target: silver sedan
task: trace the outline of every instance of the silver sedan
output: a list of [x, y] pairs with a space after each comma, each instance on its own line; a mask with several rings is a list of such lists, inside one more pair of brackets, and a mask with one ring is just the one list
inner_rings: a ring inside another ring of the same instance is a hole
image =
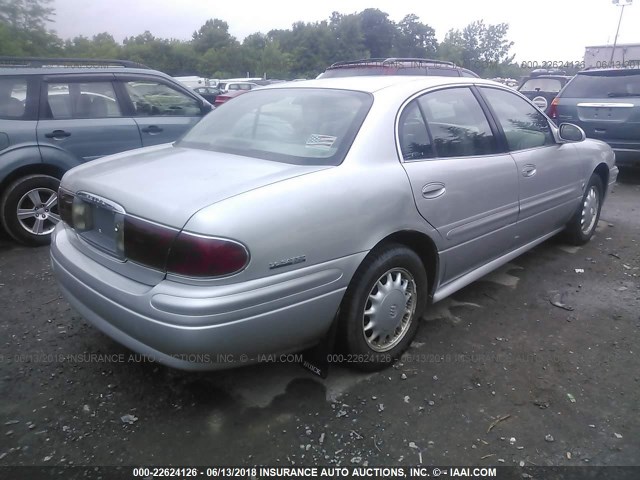
[[[581, 129], [568, 123], [557, 127], [522, 95], [498, 84], [474, 78], [380, 76], [316, 80], [283, 84], [249, 92], [213, 111], [178, 142], [126, 152], [77, 167], [63, 177], [59, 194], [62, 221], [55, 228], [51, 250], [54, 271], [65, 297], [91, 323], [127, 347], [173, 367], [185, 369], [215, 369], [259, 361], [260, 355], [301, 351], [322, 341], [330, 332], [336, 332], [337, 348], [360, 360], [360, 369], [380, 369], [392, 363], [408, 346], [428, 305], [444, 298], [561, 231], [574, 244], [586, 243], [594, 234], [603, 202], [617, 175], [612, 149], [600, 141], [586, 140]], [[244, 363], [224, 361], [241, 357]]]

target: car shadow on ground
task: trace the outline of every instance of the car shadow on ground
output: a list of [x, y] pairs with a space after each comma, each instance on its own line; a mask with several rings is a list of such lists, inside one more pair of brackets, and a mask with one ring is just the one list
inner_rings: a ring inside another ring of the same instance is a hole
[[619, 183], [633, 185], [640, 185], [640, 167], [635, 168], [633, 167], [620, 167], [619, 176], [618, 174], [617, 182]]

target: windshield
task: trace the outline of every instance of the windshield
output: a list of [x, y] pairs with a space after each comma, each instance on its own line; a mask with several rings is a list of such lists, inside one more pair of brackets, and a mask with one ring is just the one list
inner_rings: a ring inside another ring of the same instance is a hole
[[209, 150], [302, 165], [339, 165], [344, 158], [372, 103], [372, 96], [363, 92], [323, 89], [290, 88], [290, 89], [254, 90], [231, 100], [214, 110], [183, 137], [178, 146]]
[[525, 92], [533, 92], [540, 91], [544, 92], [557, 93], [561, 90], [562, 86], [561, 81], [557, 79], [541, 78], [534, 78], [526, 81], [519, 90]]
[[635, 96], [640, 96], [640, 72], [633, 74], [622, 71], [605, 75], [600, 73], [596, 74], [579, 74], [568, 84], [562, 94], [562, 97], [577, 98], [609, 98]]

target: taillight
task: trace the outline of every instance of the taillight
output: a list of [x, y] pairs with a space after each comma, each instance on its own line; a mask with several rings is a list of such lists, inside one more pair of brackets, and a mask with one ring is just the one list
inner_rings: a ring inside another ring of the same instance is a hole
[[554, 119], [558, 118], [557, 105], [558, 107], [559, 102], [559, 98], [555, 97], [551, 103], [547, 110], [547, 114], [550, 118]]
[[[227, 276], [243, 270], [249, 262], [249, 253], [242, 243], [231, 240], [194, 234], [141, 219], [124, 214], [117, 214], [114, 219], [115, 249], [114, 253], [119, 257], [162, 271], [179, 275], [193, 277], [210, 277]], [[80, 232], [93, 229], [93, 214], [91, 205], [80, 198], [59, 189], [58, 200], [59, 209], [62, 220], [70, 226]]]
[[124, 221], [124, 228], [122, 242], [123, 250], [122, 255], [132, 261], [160, 270], [164, 271], [166, 264], [168, 254], [172, 244], [178, 232], [178, 230], [129, 216], [125, 216]]
[[74, 196], [59, 188], [58, 195], [58, 209], [61, 219], [70, 226], [73, 227], [72, 212], [72, 207]]
[[175, 240], [171, 249], [167, 263], [167, 272], [190, 277], [210, 277], [231, 275], [244, 269], [249, 260], [249, 254], [246, 248], [240, 243], [225, 239], [197, 235], [182, 231]]

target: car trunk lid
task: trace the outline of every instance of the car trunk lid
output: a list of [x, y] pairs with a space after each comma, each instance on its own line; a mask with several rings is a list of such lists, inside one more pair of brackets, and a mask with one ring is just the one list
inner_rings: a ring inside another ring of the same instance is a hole
[[325, 166], [303, 166], [190, 148], [164, 145], [142, 149], [134, 153], [122, 154], [80, 166], [68, 172], [63, 181], [63, 187], [73, 193], [83, 192], [118, 204], [130, 215], [152, 220], [164, 225], [180, 229], [195, 212], [202, 208], [250, 190], [329, 167]]

